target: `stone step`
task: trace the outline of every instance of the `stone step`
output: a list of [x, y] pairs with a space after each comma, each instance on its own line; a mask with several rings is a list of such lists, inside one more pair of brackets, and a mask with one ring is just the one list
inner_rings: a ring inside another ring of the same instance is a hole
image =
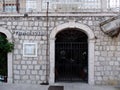
[[[77, 83], [61, 83], [57, 84], [59, 83], [52, 85], [36, 85], [32, 84], [34, 85], [30, 84], [14, 84], [0, 83], [0, 90], [116, 90], [117, 89], [118, 90], [118, 88], [113, 86], [97, 86], [85, 84]], [[65, 88], [63, 89], [60, 87], [57, 88], [57, 87], [54, 88], [50, 86], [62, 86]]]
[[30, 84], [10, 84], [0, 83], [0, 90], [48, 90], [48, 87], [50, 86], [46, 85], [36, 85], [32, 84], [34, 85]]
[[59, 85], [64, 86], [64, 90], [115, 90], [117, 89], [113, 86], [106, 86], [94, 85], [90, 85], [83, 83], [62, 83], [58, 84], [55, 85]]

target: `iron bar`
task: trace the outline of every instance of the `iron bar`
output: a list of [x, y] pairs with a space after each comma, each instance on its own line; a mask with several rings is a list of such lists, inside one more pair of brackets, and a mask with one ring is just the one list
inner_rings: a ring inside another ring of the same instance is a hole
[[5, 12], [5, 0], [3, 0], [3, 12]]
[[84, 42], [56, 42], [55, 47], [56, 45], [55, 54], [56, 52], [55, 60], [56, 60], [55, 64], [56, 74], [55, 73], [56, 77], [55, 75], [56, 79], [56, 82], [63, 81], [78, 82], [80, 81], [87, 82], [87, 76], [88, 78], [87, 73], [89, 72], [85, 72], [84, 69], [88, 68], [87, 53], [88, 48], [87, 50], [88, 45], [87, 47], [87, 43], [86, 41]]
[[20, 7], [19, 0], [16, 0], [16, 10], [18, 14], [19, 12], [19, 8], [20, 10], [19, 5]]
[[49, 50], [48, 44], [49, 46], [49, 41], [48, 36], [49, 38], [48, 33], [49, 31], [48, 20], [49, 22], [48, 18], [49, 20], [48, 14], [49, 6], [49, 2], [47, 2], [47, 7], [46, 18], [46, 22], [47, 26], [46, 24], [47, 35], [46, 38], [47, 36], [47, 41], [46, 54], [46, 62], [47, 60], [46, 65], [46, 84], [50, 83], [49, 82], [49, 76], [48, 78], [49, 74], [49, 70], [48, 72], [49, 68], [49, 61], [50, 63], [49, 58], [49, 52], [48, 48]]

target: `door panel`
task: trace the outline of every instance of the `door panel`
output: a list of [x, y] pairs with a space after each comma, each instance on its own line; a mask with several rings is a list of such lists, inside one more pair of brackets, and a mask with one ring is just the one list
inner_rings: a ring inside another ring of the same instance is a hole
[[56, 79], [55, 77], [56, 82], [63, 81], [71, 81], [69, 82], [73, 81], [71, 82], [78, 81], [87, 81], [88, 73], [88, 60], [87, 56], [88, 52], [87, 48], [88, 48], [87, 42], [56, 42], [55, 47], [56, 48], [55, 51], [55, 75]]

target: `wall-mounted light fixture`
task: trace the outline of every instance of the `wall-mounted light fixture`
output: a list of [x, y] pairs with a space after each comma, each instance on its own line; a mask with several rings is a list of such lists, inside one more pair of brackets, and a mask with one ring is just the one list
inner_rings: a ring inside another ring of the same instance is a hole
[[100, 27], [103, 32], [108, 35], [112, 37], [118, 36], [120, 32], [120, 15], [116, 17], [114, 17], [105, 21], [101, 23], [100, 22]]

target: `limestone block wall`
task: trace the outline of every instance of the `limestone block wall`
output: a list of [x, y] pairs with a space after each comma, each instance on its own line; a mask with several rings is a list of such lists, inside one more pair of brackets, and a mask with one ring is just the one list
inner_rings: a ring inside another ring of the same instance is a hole
[[[24, 83], [39, 84], [45, 82], [46, 82], [46, 75], [49, 76], [49, 63], [46, 59], [46, 50], [47, 40], [46, 33], [47, 35], [46, 27], [47, 23], [46, 22], [46, 17], [42, 16], [38, 16], [36, 17], [33, 16], [29, 17], [0, 17], [0, 26], [7, 29], [12, 33], [13, 37], [13, 41], [15, 45], [13, 53], [13, 79], [14, 83]], [[111, 84], [120, 80], [120, 66], [119, 68], [120, 62], [120, 37], [112, 38], [106, 35], [100, 30], [99, 23], [112, 17], [96, 16], [71, 16], [51, 16], [50, 15], [48, 24], [49, 26], [49, 36], [51, 32], [56, 26], [70, 21], [73, 20], [76, 22], [87, 25], [92, 29], [95, 35], [95, 49], [94, 47], [95, 53], [95, 76], [95, 84]], [[31, 43], [37, 43], [37, 57], [24, 57], [23, 54], [23, 43]], [[41, 34], [25, 34], [20, 32], [26, 32], [24, 31], [32, 32], [34, 31], [39, 33]], [[41, 33], [42, 31], [42, 35]], [[47, 65], [47, 69], [46, 67]]]

